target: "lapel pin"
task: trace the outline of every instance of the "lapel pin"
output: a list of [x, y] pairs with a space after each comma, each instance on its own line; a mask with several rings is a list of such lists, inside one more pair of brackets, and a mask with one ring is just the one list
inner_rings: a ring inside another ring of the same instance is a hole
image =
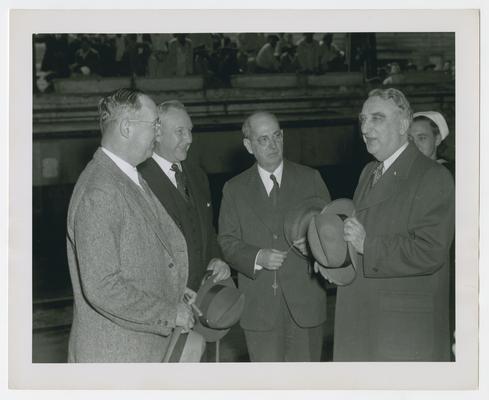
[[210, 202], [207, 202], [206, 205], [208, 207], [210, 207], [211, 203], [210, 205]]

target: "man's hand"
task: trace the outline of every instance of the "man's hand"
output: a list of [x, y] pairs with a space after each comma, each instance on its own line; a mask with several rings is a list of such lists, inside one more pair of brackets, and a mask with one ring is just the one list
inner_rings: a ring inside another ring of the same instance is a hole
[[182, 331], [184, 333], [188, 332], [194, 325], [195, 321], [194, 322], [194, 317], [190, 307], [190, 306], [182, 302], [177, 305], [177, 314], [175, 323], [177, 327], [179, 326], [183, 328]]
[[230, 277], [231, 274], [230, 269], [227, 263], [226, 263], [222, 260], [217, 258], [213, 258], [209, 263], [207, 269], [213, 271], [212, 275], [214, 278], [213, 282], [215, 283], [219, 281], [224, 280]]
[[293, 241], [293, 246], [299, 250], [302, 255], [307, 256], [308, 256], [309, 253], [308, 252], [306, 242], [306, 238], [304, 237]]
[[187, 287], [184, 292], [184, 300], [186, 304], [190, 306], [195, 303], [197, 297], [197, 293], [191, 289]]
[[346, 219], [344, 225], [344, 240], [350, 242], [358, 253], [363, 254], [364, 248], [364, 243], [366, 235], [365, 229], [361, 223], [355, 217], [351, 217]]
[[258, 254], [256, 262], [259, 265], [268, 270], [278, 270], [282, 265], [287, 255], [287, 252], [274, 249], [261, 249]]

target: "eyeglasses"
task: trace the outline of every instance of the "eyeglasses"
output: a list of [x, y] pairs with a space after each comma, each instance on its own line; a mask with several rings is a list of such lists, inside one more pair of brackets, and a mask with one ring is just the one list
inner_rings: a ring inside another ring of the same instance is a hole
[[159, 130], [161, 127], [161, 122], [159, 118], [158, 118], [153, 121], [136, 120], [132, 119], [129, 119], [126, 121], [133, 122], [147, 124], [148, 124], [152, 125], [154, 130]]
[[273, 139], [273, 142], [282, 141], [283, 139], [283, 130], [281, 129], [274, 132], [270, 135], [269, 136], [265, 135], [256, 138], [251, 139], [254, 140], [262, 147], [268, 147]]

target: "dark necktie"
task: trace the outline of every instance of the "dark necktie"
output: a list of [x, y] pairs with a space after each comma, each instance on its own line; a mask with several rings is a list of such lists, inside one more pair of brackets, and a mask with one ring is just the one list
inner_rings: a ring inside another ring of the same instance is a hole
[[269, 197], [272, 202], [273, 206], [276, 206], [277, 204], [278, 199], [279, 189], [280, 188], [276, 178], [274, 174], [272, 174], [271, 173], [270, 178], [273, 182], [273, 187], [270, 193]]
[[189, 197], [188, 191], [184, 175], [182, 171], [180, 169], [177, 164], [172, 164], [171, 169], [175, 174], [175, 178], [177, 185], [177, 189], [186, 201], [188, 201]]
[[371, 185], [372, 188], [378, 181], [381, 178], [383, 170], [383, 162], [380, 162], [372, 172]]

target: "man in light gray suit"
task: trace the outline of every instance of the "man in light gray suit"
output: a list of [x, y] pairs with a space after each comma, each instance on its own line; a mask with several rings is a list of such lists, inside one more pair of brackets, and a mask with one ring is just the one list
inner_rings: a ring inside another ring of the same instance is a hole
[[99, 101], [99, 107], [102, 144], [79, 178], [71, 199], [68, 214], [67, 248], [69, 265], [74, 294], [74, 314], [69, 343], [68, 362], [160, 362], [164, 357], [173, 328], [180, 326], [187, 332], [194, 324], [189, 304], [195, 299], [195, 293], [186, 287], [188, 273], [187, 246], [182, 233], [137, 172], [135, 166], [151, 156], [155, 138], [160, 125], [155, 104], [150, 98], [137, 90], [121, 89]]

